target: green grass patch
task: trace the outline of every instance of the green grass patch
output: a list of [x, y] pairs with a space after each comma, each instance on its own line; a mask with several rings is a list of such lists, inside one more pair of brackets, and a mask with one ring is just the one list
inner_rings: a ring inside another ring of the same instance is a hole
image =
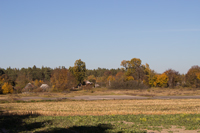
[[51, 133], [56, 132], [70, 132], [68, 133], [78, 132], [82, 133], [89, 132], [102, 133], [111, 132], [116, 133], [116, 132], [120, 133], [124, 132], [124, 133], [128, 132], [143, 133], [147, 132], [147, 130], [153, 130], [162, 131], [162, 129], [166, 129], [171, 128], [173, 124], [178, 127], [184, 127], [188, 130], [196, 130], [200, 129], [200, 114], [177, 114], [175, 115], [115, 115], [93, 116], [50, 116], [28, 115], [1, 115], [0, 118], [0, 132], [2, 132], [1, 130], [6, 130], [9, 132], [17, 132], [21, 133], [30, 132], [42, 133], [49, 132]]

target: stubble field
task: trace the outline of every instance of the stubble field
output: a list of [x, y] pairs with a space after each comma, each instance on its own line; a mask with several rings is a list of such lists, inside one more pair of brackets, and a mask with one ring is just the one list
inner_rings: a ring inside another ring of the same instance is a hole
[[47, 102], [35, 102], [37, 101], [18, 103], [4, 103], [0, 104], [0, 108], [4, 111], [4, 113], [27, 114], [28, 113], [44, 115], [53, 116], [66, 116], [71, 115], [69, 116], [80, 115], [120, 115], [135, 114], [133, 115], [140, 114], [159, 114], [157, 115], [164, 114], [183, 114], [181, 113], [190, 114], [199, 114], [200, 112], [200, 99], [181, 99], [161, 100], [156, 99], [154, 100], [108, 100], [86, 101], [73, 101], [69, 100], [63, 101], [51, 102], [45, 101]]
[[109, 100], [87, 101], [73, 101], [69, 100], [61, 101], [32, 101], [19, 103], [15, 102], [7, 103], [1, 103], [0, 106], [1, 113], [0, 118], [0, 132], [19, 132], [23, 133], [28, 132], [44, 133], [48, 132], [52, 133], [59, 132], [79, 133], [92, 132], [97, 132], [102, 133], [111, 132], [115, 132], [122, 133], [120, 132], [151, 133], [162, 133], [177, 132], [188, 133], [186, 132], [195, 133], [200, 132], [200, 99], [187, 99], [161, 100], [155, 99], [157, 100]]
[[[140, 133], [175, 133], [179, 132], [184, 133], [195, 133], [200, 132], [200, 99], [174, 99], [162, 100], [158, 99], [138, 100], [98, 100], [94, 101], [78, 100], [58, 100], [50, 101], [46, 100], [18, 101], [16, 99], [24, 95], [4, 95], [1, 99], [8, 99], [8, 101], [1, 101], [0, 106], [0, 133], [2, 132], [37, 133], [54, 133], [58, 132], [81, 133], [88, 133], [92, 132], [101, 133], [111, 132], [116, 133], [127, 133], [131, 132]], [[168, 95], [162, 90], [155, 89], [154, 91], [126, 91], [122, 92], [118, 91], [108, 93], [106, 90], [102, 91], [103, 94], [126, 94], [142, 96], [142, 95], [149, 96], [154, 95], [158, 96], [163, 95]], [[87, 91], [81, 91], [80, 95], [84, 93], [93, 95], [98, 94], [97, 90], [93, 92]], [[45, 96], [50, 97], [57, 97], [61, 94], [52, 94], [45, 94]], [[194, 94], [200, 90], [187, 90], [183, 93], [187, 91]], [[170, 94], [174, 94], [179, 91], [175, 90], [170, 92]], [[66, 95], [73, 96], [73, 92], [72, 94], [61, 95], [66, 97]], [[33, 95], [31, 94], [26, 96]]]

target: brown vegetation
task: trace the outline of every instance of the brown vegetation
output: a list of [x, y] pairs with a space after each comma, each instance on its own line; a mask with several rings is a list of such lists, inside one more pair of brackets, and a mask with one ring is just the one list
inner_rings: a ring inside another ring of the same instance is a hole
[[0, 108], [6, 113], [13, 113], [24, 114], [28, 113], [46, 115], [59, 115], [63, 116], [70, 115], [112, 115], [123, 114], [121, 115], [130, 114], [179, 114], [184, 113], [189, 114], [200, 113], [200, 99], [183, 99], [181, 100], [112, 100], [90, 101], [76, 101], [54, 102], [47, 102], [25, 103], [14, 103], [0, 104]]

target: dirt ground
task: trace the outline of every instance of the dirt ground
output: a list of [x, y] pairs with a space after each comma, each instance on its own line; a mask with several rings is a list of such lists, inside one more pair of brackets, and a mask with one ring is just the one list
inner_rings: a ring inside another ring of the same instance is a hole
[[[106, 88], [93, 88], [90, 90], [76, 90], [68, 92], [44, 92], [32, 93], [30, 92], [26, 93], [14, 94], [0, 95], [0, 100], [6, 100], [10, 101], [19, 100], [49, 100], [68, 99], [76, 99], [80, 100], [81, 99], [90, 100], [114, 99], [120, 99], [120, 98], [117, 97], [121, 97], [121, 99], [142, 99], [150, 98], [155, 99], [175, 99], [176, 95], [178, 100], [183, 98], [187, 99], [190, 98], [195, 99], [193, 98], [199, 99], [200, 97], [200, 90], [196, 89], [188, 88], [178, 88], [174, 89], [164, 88], [152, 88], [141, 90], [110, 90]], [[101, 98], [97, 97], [99, 96], [103, 97]], [[116, 98], [113, 98], [113, 96], [116, 96]], [[127, 96], [123, 98], [122, 98], [123, 96]], [[97, 96], [96, 98], [93, 96]], [[194, 96], [192, 97], [189, 96]]]
[[176, 126], [172, 126], [172, 127], [168, 129], [164, 129], [160, 132], [159, 131], [147, 130], [147, 133], [198, 133], [200, 132], [200, 130], [185, 130], [185, 127], [182, 127], [180, 128]]

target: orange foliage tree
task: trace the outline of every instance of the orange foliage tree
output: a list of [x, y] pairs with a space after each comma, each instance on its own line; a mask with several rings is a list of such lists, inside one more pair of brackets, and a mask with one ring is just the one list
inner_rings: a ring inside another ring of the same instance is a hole
[[200, 87], [200, 78], [199, 80], [200, 67], [198, 66], [192, 66], [189, 70], [186, 75], [186, 84], [191, 87], [197, 88]]
[[76, 81], [75, 77], [71, 74], [72, 73], [68, 71], [70, 70], [64, 68], [60, 69], [56, 68], [58, 69], [53, 70], [52, 77], [51, 76], [52, 91], [62, 91], [69, 90], [76, 86]]
[[114, 76], [110, 75], [109, 77], [108, 75], [107, 81], [114, 81], [115, 80]]
[[125, 77], [125, 73], [121, 71], [117, 73], [115, 77], [116, 80], [119, 81], [124, 81]]
[[109, 84], [110, 87], [111, 85], [111, 81], [115, 81], [115, 80], [114, 76], [110, 75], [111, 76], [108, 76], [107, 80]]

